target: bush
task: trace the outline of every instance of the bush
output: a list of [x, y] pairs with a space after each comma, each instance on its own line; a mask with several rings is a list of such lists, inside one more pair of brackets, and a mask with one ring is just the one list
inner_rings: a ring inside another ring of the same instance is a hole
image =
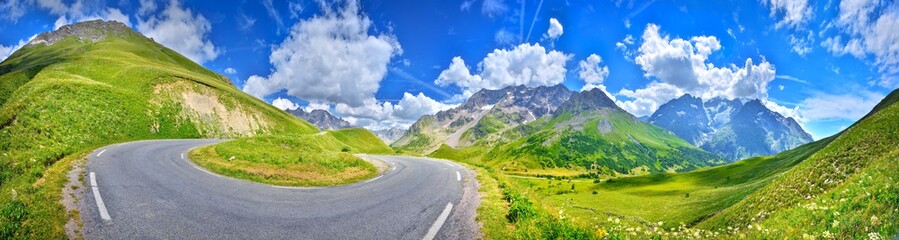
[[341, 152], [349, 152], [351, 151], [350, 147], [345, 146], [341, 148]]

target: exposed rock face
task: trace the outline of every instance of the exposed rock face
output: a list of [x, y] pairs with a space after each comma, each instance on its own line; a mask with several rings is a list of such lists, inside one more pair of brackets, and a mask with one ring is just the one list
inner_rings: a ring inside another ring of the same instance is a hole
[[706, 150], [720, 155], [732, 161], [754, 156], [769, 155], [794, 148], [813, 140], [809, 134], [804, 131], [794, 119], [783, 116], [767, 108], [758, 100], [729, 100], [721, 98], [716, 98], [705, 101], [699, 98], [688, 95], [684, 95], [663, 105], [648, 118], [649, 122], [669, 130], [678, 136]]
[[403, 137], [396, 141], [393, 145], [400, 148], [405, 148], [424, 152], [435, 149], [444, 143], [454, 147], [468, 146], [478, 141], [495, 141], [501, 137], [494, 134], [552, 113], [574, 93], [561, 85], [548, 87], [544, 86], [532, 88], [524, 86], [512, 86], [497, 90], [482, 90], [474, 94], [462, 104], [454, 108], [439, 112], [434, 115], [426, 115], [413, 124]]
[[405, 134], [406, 130], [398, 128], [389, 128], [391, 129], [386, 129], [374, 131], [372, 132], [375, 134], [386, 143], [390, 144], [394, 142], [400, 138]]
[[41, 33], [29, 42], [28, 45], [44, 44], [51, 45], [56, 42], [67, 37], [73, 36], [83, 40], [89, 40], [93, 42], [98, 42], [110, 36], [122, 37], [130, 35], [141, 35], [124, 24], [115, 21], [92, 20], [63, 26], [56, 30], [49, 32]]
[[333, 130], [349, 128], [353, 127], [350, 123], [340, 118], [334, 116], [325, 110], [316, 109], [311, 111], [312, 112], [307, 112], [302, 109], [298, 109], [294, 110], [287, 110], [287, 112], [291, 114], [307, 121], [318, 127], [319, 129], [326, 130]]
[[596, 88], [576, 94], [559, 106], [556, 112], [570, 112], [576, 114], [604, 109], [623, 110], [616, 105], [603, 91], [597, 88]]

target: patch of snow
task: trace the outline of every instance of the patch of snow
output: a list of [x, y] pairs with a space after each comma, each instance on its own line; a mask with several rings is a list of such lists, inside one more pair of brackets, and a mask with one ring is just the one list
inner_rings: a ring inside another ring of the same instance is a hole
[[698, 106], [694, 104], [690, 104], [691, 107], [695, 109], [698, 109]]
[[686, 113], [683, 111], [677, 111], [676, 113], [679, 117], [683, 117]]
[[495, 104], [489, 104], [491, 105], [486, 105], [481, 107], [480, 109], [483, 110], [488, 110], [493, 108]]

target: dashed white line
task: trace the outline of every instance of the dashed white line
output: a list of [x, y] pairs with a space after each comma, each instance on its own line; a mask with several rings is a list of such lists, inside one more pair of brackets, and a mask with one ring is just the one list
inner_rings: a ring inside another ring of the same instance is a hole
[[426, 234], [423, 238], [423, 240], [430, 240], [434, 239], [442, 226], [448, 217], [453, 207], [453, 203], [449, 202], [443, 211], [439, 216], [437, 220], [435, 221]]
[[90, 175], [90, 182], [92, 190], [98, 209], [100, 213], [101, 218], [106, 221], [110, 221], [112, 219], [111, 218], [107, 210], [100, 194], [96, 179], [95, 174], [94, 172], [90, 172], [89, 177]]
[[96, 156], [99, 157], [108, 149], [104, 149], [100, 151]]
[[461, 175], [459, 171], [456, 171], [457, 181], [461, 181]]
[[185, 157], [184, 153], [181, 153], [181, 159], [185, 159]]

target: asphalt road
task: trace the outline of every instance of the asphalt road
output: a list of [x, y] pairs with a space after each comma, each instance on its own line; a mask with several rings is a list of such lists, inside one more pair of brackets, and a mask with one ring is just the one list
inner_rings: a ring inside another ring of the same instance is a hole
[[[90, 155], [84, 178], [88, 188], [80, 205], [84, 236], [88, 239], [423, 239], [429, 231], [438, 239], [457, 238], [470, 238], [477, 229], [469, 224], [458, 224], [465, 219], [473, 219], [473, 211], [460, 210], [466, 179], [473, 180], [471, 173], [462, 167], [449, 161], [395, 156], [371, 156], [387, 163], [389, 167], [381, 176], [368, 181], [342, 186], [318, 188], [284, 188], [225, 177], [207, 172], [186, 159], [186, 152], [193, 148], [218, 142], [217, 140], [155, 140], [117, 144], [98, 149]], [[446, 219], [447, 224], [435, 224], [440, 217]], [[98, 197], [94, 194], [99, 194], [103, 207], [98, 206]], [[108, 214], [101, 213], [101, 208], [105, 208]]]

